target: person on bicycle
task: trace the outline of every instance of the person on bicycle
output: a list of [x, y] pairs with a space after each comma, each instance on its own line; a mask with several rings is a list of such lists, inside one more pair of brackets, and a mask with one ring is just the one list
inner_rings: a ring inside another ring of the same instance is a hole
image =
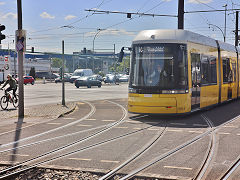
[[3, 89], [8, 83], [9, 85], [9, 86], [5, 91], [5, 93], [11, 91], [12, 89], [13, 93], [13, 95], [16, 99], [17, 84], [15, 79], [9, 74], [8, 76], [7, 74], [7, 79], [2, 87]]

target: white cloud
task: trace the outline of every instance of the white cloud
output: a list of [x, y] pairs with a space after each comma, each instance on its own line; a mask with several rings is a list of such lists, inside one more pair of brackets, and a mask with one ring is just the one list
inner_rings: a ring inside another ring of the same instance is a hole
[[188, 0], [188, 3], [193, 3], [198, 4], [203, 3], [207, 4], [212, 2], [214, 0]]
[[75, 18], [77, 17], [73, 15], [69, 15], [64, 18], [66, 20], [70, 20]]
[[54, 16], [53, 16], [47, 13], [48, 12], [42, 12], [44, 13], [40, 14], [41, 17], [45, 19], [54, 19], [56, 17]]
[[[129, 32], [124, 29], [117, 30], [113, 29], [107, 29], [105, 30], [101, 30], [101, 32], [97, 34], [99, 35], [97, 36], [105, 35], [109, 35], [118, 36], [122, 35], [135, 36], [135, 33], [133, 32]], [[89, 32], [83, 35], [86, 37], [95, 36], [97, 32], [96, 31], [94, 32]]]
[[0, 1], [0, 6], [3, 5], [7, 4], [4, 2], [2, 2]]
[[6, 14], [1, 17], [3, 19], [17, 19], [17, 14], [10, 12]]

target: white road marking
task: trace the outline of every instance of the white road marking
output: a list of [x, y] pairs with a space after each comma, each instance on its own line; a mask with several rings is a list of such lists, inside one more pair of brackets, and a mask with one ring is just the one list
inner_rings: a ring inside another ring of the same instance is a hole
[[204, 133], [201, 131], [189, 131], [187, 132], [194, 133]]
[[169, 123], [172, 125], [186, 125], [186, 123]]
[[229, 135], [230, 133], [219, 132], [218, 134], [225, 135]]
[[203, 124], [193, 124], [193, 126], [202, 126], [207, 127], [209, 125]]
[[80, 124], [76, 126], [85, 127], [91, 127], [93, 125], [88, 125]]
[[170, 166], [164, 166], [164, 168], [178, 169], [187, 170], [192, 170], [192, 168], [184, 167]]
[[169, 129], [166, 131], [175, 132], [183, 132], [183, 130], [179, 130]]
[[46, 124], [53, 125], [60, 125], [62, 123], [48, 123]]
[[119, 163], [119, 161], [114, 161], [106, 160], [102, 160], [99, 162], [110, 163]]
[[68, 120], [73, 120], [77, 118], [75, 118], [62, 118]]
[[124, 122], [126, 122], [136, 124], [141, 124], [143, 122], [136, 121], [128, 120]]
[[230, 125], [226, 125], [222, 127], [229, 128], [239, 128], [236, 126]]
[[147, 130], [162, 130], [159, 128], [150, 128]]
[[116, 128], [125, 129], [129, 127], [113, 127]]
[[86, 121], [96, 121], [96, 119], [83, 119]]
[[104, 122], [115, 122], [117, 120], [101, 120]]
[[9, 156], [17, 156], [28, 157], [30, 155], [18, 154], [9, 154]]
[[91, 159], [78, 158], [68, 158], [71, 160], [84, 161], [91, 161]]

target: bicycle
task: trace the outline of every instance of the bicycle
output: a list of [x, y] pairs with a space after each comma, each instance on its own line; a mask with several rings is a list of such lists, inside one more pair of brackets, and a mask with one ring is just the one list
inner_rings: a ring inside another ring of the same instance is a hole
[[6, 110], [8, 106], [8, 103], [13, 103], [13, 105], [16, 109], [18, 107], [19, 99], [17, 93], [15, 98], [12, 93], [8, 92], [4, 89], [1, 88], [1, 90], [4, 90], [5, 94], [1, 97], [0, 101], [0, 105], [3, 110]]

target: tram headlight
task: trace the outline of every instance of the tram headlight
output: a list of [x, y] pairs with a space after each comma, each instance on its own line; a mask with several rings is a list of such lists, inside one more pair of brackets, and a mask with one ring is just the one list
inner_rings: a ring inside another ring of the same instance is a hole
[[136, 89], [130, 88], [129, 89], [129, 93], [136, 93]]
[[162, 94], [183, 94], [188, 93], [188, 90], [162, 90]]

